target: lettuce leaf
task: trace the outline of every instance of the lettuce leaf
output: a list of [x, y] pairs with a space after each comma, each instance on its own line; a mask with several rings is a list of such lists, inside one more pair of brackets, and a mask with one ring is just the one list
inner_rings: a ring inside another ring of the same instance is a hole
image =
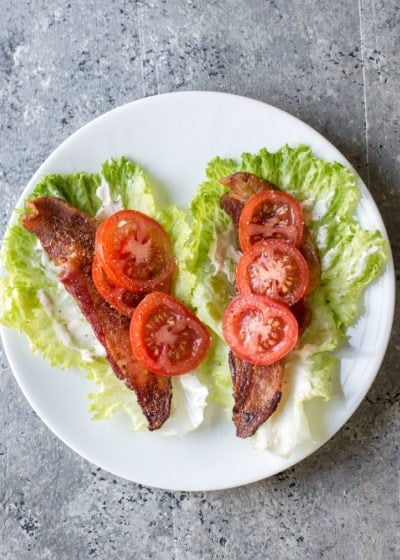
[[[7, 230], [1, 252], [1, 259], [5, 273], [0, 279], [1, 308], [0, 317], [1, 324], [26, 334], [33, 352], [38, 352], [48, 359], [51, 366], [57, 366], [63, 369], [74, 367], [82, 369], [98, 389], [89, 394], [89, 411], [93, 419], [105, 419], [122, 410], [130, 416], [134, 430], [146, 429], [147, 422], [138, 405], [135, 394], [116, 378], [104, 356], [104, 350], [95, 338], [91, 329], [73, 299], [58, 281], [56, 268], [50, 263], [35, 236], [23, 229], [20, 214], [16, 223]], [[99, 173], [93, 174], [82, 173], [62, 175], [56, 174], [45, 176], [28, 197], [56, 196], [91, 215], [102, 217], [121, 208], [132, 208], [148, 214], [158, 220], [170, 234], [180, 270], [175, 283], [175, 295], [188, 303], [193, 281], [185, 266], [189, 249], [186, 241], [190, 232], [185, 213], [174, 207], [160, 209], [156, 202], [156, 190], [150, 187], [149, 182], [140, 166], [122, 156], [119, 160], [111, 159], [104, 162]], [[183, 381], [174, 381], [172, 413], [163, 432], [182, 435], [186, 432], [196, 428], [202, 421], [208, 391], [194, 374]]]
[[[284, 396], [277, 410], [257, 432], [254, 438], [254, 445], [286, 456], [297, 445], [311, 437], [311, 431], [304, 407], [305, 402], [315, 398], [330, 399], [334, 380], [338, 376], [339, 364], [334, 352], [346, 337], [346, 329], [356, 321], [362, 310], [362, 295], [366, 287], [382, 272], [387, 258], [384, 241], [380, 231], [364, 231], [354, 216], [360, 195], [354, 173], [339, 163], [324, 161], [315, 157], [308, 146], [293, 148], [286, 145], [274, 153], [262, 148], [257, 154], [244, 153], [239, 161], [217, 157], [210, 162], [206, 171], [206, 181], [199, 186], [190, 207], [193, 222], [192, 241], [192, 256], [188, 266], [195, 278], [192, 302], [203, 321], [222, 339], [221, 320], [226, 305], [233, 293], [232, 274], [237, 257], [227, 241], [232, 226], [226, 214], [220, 209], [219, 200], [225, 189], [219, 182], [220, 178], [238, 171], [245, 171], [259, 175], [295, 196], [302, 205], [307, 225], [319, 249], [322, 262], [322, 276], [321, 285], [310, 298], [313, 319], [286, 367]], [[219, 402], [229, 403], [230, 373], [227, 364], [222, 362], [217, 376], [213, 376], [210, 398]]]

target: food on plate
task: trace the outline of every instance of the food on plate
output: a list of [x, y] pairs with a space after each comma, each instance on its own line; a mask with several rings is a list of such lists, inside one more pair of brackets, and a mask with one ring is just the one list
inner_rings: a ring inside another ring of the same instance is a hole
[[[158, 208], [148, 182], [140, 166], [124, 157], [117, 160], [111, 159], [103, 163], [98, 173], [80, 173], [68, 175], [46, 175], [27, 197], [28, 204], [39, 204], [38, 199], [57, 199], [56, 206], [74, 214], [74, 220], [65, 221], [63, 227], [53, 223], [49, 245], [55, 250], [65, 242], [59, 243], [61, 234], [68, 236], [68, 264], [86, 264], [84, 277], [74, 273], [64, 274], [66, 283], [90, 315], [101, 340], [107, 330], [106, 346], [112, 365], [108, 360], [104, 346], [99, 341], [74, 298], [59, 280], [60, 265], [56, 267], [36, 238], [22, 224], [23, 211], [18, 211], [15, 221], [8, 228], [2, 248], [2, 261], [5, 272], [1, 279], [1, 324], [27, 334], [32, 352], [40, 352], [54, 368], [80, 368], [93, 383], [94, 390], [87, 395], [90, 415], [94, 419], [108, 419], [121, 410], [129, 415], [134, 430], [144, 430], [150, 427], [166, 435], [182, 435], [196, 428], [203, 420], [208, 391], [207, 387], [196, 371], [172, 378], [150, 374], [133, 355], [129, 329], [132, 308], [136, 306], [145, 294], [132, 292], [115, 285], [96, 264], [97, 258], [93, 253], [97, 224], [104, 221], [117, 212], [129, 209], [153, 218], [168, 233], [171, 250], [175, 257], [172, 268], [182, 270], [163, 284], [157, 284], [158, 290], [172, 293], [178, 299], [189, 305], [188, 294], [190, 283], [184, 269], [184, 262], [187, 257], [189, 229], [184, 212], [173, 206]], [[80, 230], [76, 225], [76, 212], [86, 234], [82, 237]], [[82, 243], [86, 248], [80, 257]], [[78, 243], [79, 252], [72, 249]], [[97, 291], [91, 280], [97, 281]], [[95, 303], [97, 312], [91, 311]], [[89, 264], [93, 260], [91, 271]]]
[[133, 210], [124, 210], [117, 211], [101, 222], [96, 232], [95, 251], [99, 263], [110, 282], [134, 293], [146, 293], [157, 290], [166, 285], [171, 285], [176, 266], [176, 262], [172, 252], [171, 241], [166, 231], [157, 221], [143, 213]]
[[298, 338], [298, 326], [296, 318], [287, 306], [269, 297], [252, 294], [236, 296], [229, 304], [224, 314], [222, 325], [222, 330], [224, 337], [232, 352], [243, 360], [250, 362], [254, 365], [265, 366], [271, 365], [286, 356], [296, 345]]
[[172, 252], [171, 240], [164, 228], [155, 220], [141, 212], [130, 210], [119, 210], [101, 221], [96, 231], [95, 248], [92, 269], [92, 278], [97, 289], [106, 301], [118, 311], [124, 315], [131, 317], [135, 308], [147, 293], [156, 290], [170, 292], [176, 267], [176, 262]]
[[[349, 327], [356, 321], [362, 311], [362, 294], [368, 284], [382, 272], [386, 260], [385, 243], [379, 231], [366, 231], [357, 220], [356, 211], [360, 193], [354, 173], [339, 163], [319, 160], [307, 146], [283, 147], [274, 153], [262, 148], [258, 153], [244, 153], [238, 160], [216, 157], [207, 166], [205, 179], [193, 197], [190, 207], [194, 244], [189, 269], [195, 276], [192, 300], [199, 316], [218, 336], [214, 344], [214, 382], [210, 389], [210, 400], [221, 403], [233, 418], [237, 433], [243, 437], [251, 436], [252, 445], [287, 457], [296, 446], [318, 437], [309, 413], [308, 403], [317, 399], [321, 402], [340, 397], [340, 360], [336, 351], [347, 339]], [[238, 264], [244, 256], [238, 241], [238, 230], [243, 209], [251, 197], [263, 191], [281, 191], [289, 194], [300, 204], [304, 220], [302, 240], [298, 248], [309, 266], [309, 281], [305, 296], [289, 308], [298, 321], [299, 338], [295, 347], [285, 358], [269, 366], [258, 366], [243, 359], [230, 350], [223, 336], [224, 315], [231, 301], [238, 296], [236, 283]], [[227, 358], [231, 365], [228, 372], [224, 366]], [[256, 400], [259, 395], [265, 395], [264, 403]], [[263, 382], [263, 394], [257, 390]]]
[[230, 215], [235, 226], [239, 225], [240, 216], [246, 201], [253, 194], [270, 189], [275, 189], [276, 186], [257, 174], [240, 171], [237, 171], [227, 176], [222, 175], [219, 179], [220, 183], [229, 188], [229, 191], [222, 193], [221, 200], [221, 204], [224, 210]]
[[97, 290], [92, 279], [92, 270], [96, 232], [99, 226], [95, 219], [58, 198], [52, 197], [41, 197], [27, 202], [27, 212], [23, 217], [23, 226], [30, 232], [37, 236], [44, 250], [54, 264], [60, 267], [59, 280], [76, 301], [100, 342], [106, 350], [107, 359], [117, 377], [125, 382], [127, 386], [135, 391], [139, 403], [147, 419], [151, 430], [159, 428], [169, 416], [172, 391], [170, 378], [157, 376], [150, 372], [136, 359], [132, 349], [130, 337], [130, 320], [110, 306]]
[[[229, 352], [229, 365], [232, 377], [234, 404], [232, 410], [232, 420], [235, 426], [237, 436], [243, 438], [253, 436], [258, 427], [264, 423], [276, 409], [282, 396], [284, 367], [282, 361], [277, 361], [268, 366], [256, 365], [240, 358], [232, 352]], [[255, 383], [249, 383], [249, 379], [255, 379]]]
[[[173, 275], [161, 283], [163, 268], [156, 263], [154, 272], [160, 275], [152, 289], [185, 303], [206, 326], [211, 336], [209, 349], [203, 361], [192, 372], [169, 377], [153, 374], [157, 384], [171, 383], [170, 414], [158, 431], [167, 435], [182, 435], [198, 428], [213, 406], [223, 407], [241, 437], [251, 436], [252, 446], [286, 456], [298, 445], [314, 437], [305, 404], [315, 398], [326, 400], [333, 398], [340, 362], [335, 352], [348, 336], [348, 329], [362, 313], [362, 295], [367, 285], [382, 272], [386, 262], [385, 243], [380, 232], [362, 229], [355, 214], [360, 194], [353, 172], [338, 163], [319, 160], [306, 145], [293, 148], [285, 146], [274, 153], [264, 149], [254, 154], [243, 154], [239, 160], [215, 158], [207, 165], [205, 181], [197, 188], [187, 213], [174, 206], [160, 207], [157, 187], [151, 186], [141, 167], [124, 157], [105, 161], [98, 173], [45, 176], [27, 197], [33, 201], [42, 197], [57, 197], [93, 219], [104, 221], [111, 215], [124, 210], [135, 210], [153, 219], [168, 232], [174, 257]], [[298, 321], [299, 336], [297, 346], [283, 359], [270, 365], [254, 365], [234, 354], [224, 340], [222, 329], [224, 312], [237, 295], [236, 273], [242, 253], [238, 244], [238, 230], [241, 213], [250, 196], [260, 191], [278, 190], [293, 196], [300, 205], [304, 219], [302, 239], [298, 249], [308, 264], [309, 282], [305, 295], [289, 308]], [[54, 366], [65, 368], [76, 367], [86, 372], [95, 389], [88, 395], [90, 415], [95, 419], [106, 419], [123, 410], [130, 416], [134, 430], [146, 430], [149, 423], [134, 392], [113, 373], [102, 346], [96, 339], [74, 300], [57, 278], [58, 271], [37, 241], [22, 225], [20, 213], [7, 231], [1, 253], [5, 273], [1, 279], [1, 324], [27, 334], [33, 352], [40, 352]], [[121, 268], [106, 271], [96, 252], [91, 272], [93, 281], [97, 271], [109, 302], [122, 324], [129, 326], [133, 308], [140, 307], [148, 296], [118, 285]], [[110, 245], [111, 253], [119, 253], [127, 225]], [[132, 350], [129, 329], [124, 328], [123, 339], [109, 343], [119, 345]], [[89, 270], [83, 281], [87, 289]], [[126, 315], [117, 306], [123, 302]], [[138, 377], [146, 389], [146, 378]]]
[[270, 297], [287, 305], [292, 306], [303, 298], [308, 290], [310, 276], [307, 262], [300, 251], [292, 244], [280, 239], [271, 238], [258, 242], [246, 251], [237, 264], [236, 277], [236, 286], [239, 293], [244, 294], [252, 293]]
[[122, 314], [128, 317], [131, 317], [134, 310], [137, 305], [144, 296], [142, 293], [132, 292], [111, 282], [104, 271], [96, 255], [94, 253], [92, 268], [92, 279], [99, 293], [111, 306]]
[[[222, 331], [232, 357], [229, 361], [233, 383], [238, 368], [242, 373], [245, 388], [240, 395], [240, 402], [247, 405], [242, 407], [236, 402], [234, 394], [233, 419], [238, 437], [250, 437], [276, 409], [282, 396], [282, 383], [285, 367], [284, 358], [297, 346], [299, 333], [304, 332], [311, 320], [311, 312], [304, 297], [310, 290], [310, 275], [307, 261], [300, 251], [305, 229], [303, 211], [297, 200], [289, 194], [283, 192], [274, 184], [250, 173], [237, 172], [230, 176], [220, 179], [220, 183], [229, 187], [230, 191], [221, 196], [221, 207], [229, 214], [237, 228], [240, 249], [243, 253], [237, 264], [234, 284], [240, 295], [229, 304], [222, 321]], [[266, 394], [272, 393], [272, 399], [263, 414], [257, 414], [260, 405], [252, 397], [257, 387], [266, 384], [265, 377], [269, 378], [273, 384]], [[315, 279], [314, 291], [319, 286], [320, 268], [318, 250], [308, 234], [312, 248], [309, 260]], [[305, 311], [297, 316], [288, 308], [301, 300]], [[271, 366], [275, 374], [271, 376], [267, 366]], [[262, 369], [250, 366], [265, 366]], [[233, 204], [229, 203], [230, 198], [234, 200]]]
[[132, 346], [136, 357], [144, 367], [157, 374], [168, 376], [180, 375], [193, 370], [205, 359], [211, 344], [211, 338], [207, 329], [187, 307], [173, 297], [161, 292], [151, 292], [137, 306], [132, 317], [130, 330]]
[[[294, 244], [295, 247], [300, 247], [303, 236], [304, 222], [303, 213], [300, 205], [295, 198], [287, 193], [280, 191], [276, 189], [263, 190], [252, 195], [251, 190], [245, 199], [244, 197], [245, 204], [241, 212], [239, 222], [239, 240], [242, 251], [246, 251], [253, 245], [265, 239], [284, 239]], [[233, 185], [236, 179], [233, 179]]]
[[314, 291], [320, 283], [321, 271], [320, 259], [317, 247], [309, 232], [308, 228], [304, 221], [303, 211], [298, 201], [292, 196], [279, 190], [275, 184], [249, 172], [236, 172], [229, 176], [218, 179], [222, 185], [229, 187], [229, 191], [223, 193], [221, 197], [221, 205], [225, 212], [231, 217], [233, 225], [239, 229], [239, 238], [240, 246], [243, 251], [247, 251], [254, 242], [263, 240], [256, 236], [258, 227], [262, 233], [257, 235], [266, 238], [283, 238], [292, 242], [295, 246], [299, 247], [309, 266], [310, 281], [309, 292]]

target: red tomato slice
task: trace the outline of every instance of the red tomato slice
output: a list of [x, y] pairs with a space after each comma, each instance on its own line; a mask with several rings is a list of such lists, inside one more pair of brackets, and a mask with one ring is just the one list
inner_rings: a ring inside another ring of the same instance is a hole
[[94, 256], [92, 268], [92, 279], [99, 293], [111, 306], [122, 314], [130, 317], [132, 314], [134, 309], [143, 297], [143, 294], [138, 294], [128, 291], [123, 288], [114, 285], [109, 281], [100, 264], [98, 258]]
[[268, 238], [278, 238], [285, 239], [293, 243], [296, 247], [300, 246], [302, 239], [304, 224], [302, 208], [295, 198], [289, 194], [278, 190], [265, 190], [253, 195], [246, 203], [241, 213], [239, 223], [239, 239], [241, 247], [244, 252], [248, 250], [251, 246], [258, 242]]
[[271, 238], [253, 245], [239, 260], [236, 271], [236, 285], [239, 293], [244, 294], [252, 293], [267, 296], [277, 300], [289, 306], [293, 305], [305, 295], [309, 284], [309, 270], [306, 260], [295, 246], [284, 240]]
[[233, 299], [228, 306], [223, 318], [222, 327], [224, 337], [231, 350], [239, 357], [255, 365], [269, 365], [283, 358], [295, 347], [298, 339], [298, 325], [294, 316], [287, 306], [265, 296], [251, 294], [249, 295], [240, 295]]
[[211, 344], [211, 338], [207, 329], [193, 313], [183, 304], [165, 293], [153, 292], [145, 297], [139, 304], [133, 314], [130, 325], [130, 334], [133, 351], [137, 359], [145, 368], [154, 373], [171, 376], [179, 375], [190, 371], [197, 367], [206, 356]]
[[129, 291], [145, 293], [157, 289], [172, 279], [176, 266], [176, 262], [173, 256], [170, 238], [164, 228], [149, 216], [133, 210], [122, 210], [115, 213], [101, 223], [97, 230], [96, 235], [95, 251], [101, 266], [109, 279], [113, 284], [124, 288]]

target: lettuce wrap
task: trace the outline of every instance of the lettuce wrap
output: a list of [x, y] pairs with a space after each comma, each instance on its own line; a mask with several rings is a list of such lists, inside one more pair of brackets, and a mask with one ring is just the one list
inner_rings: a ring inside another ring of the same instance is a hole
[[188, 267], [196, 279], [191, 300], [198, 315], [217, 335], [214, 357], [215, 369], [209, 397], [231, 410], [232, 403], [230, 374], [226, 366], [227, 349], [221, 333], [221, 322], [224, 311], [234, 293], [233, 282], [235, 267], [239, 256], [233, 247], [235, 233], [230, 219], [220, 206], [219, 201], [226, 188], [220, 184], [219, 178], [241, 171], [256, 174], [294, 196], [302, 206], [306, 224], [319, 250], [322, 268], [321, 286], [308, 298], [312, 314], [312, 321], [295, 349], [286, 360], [283, 396], [278, 408], [258, 430], [253, 438], [253, 444], [258, 448], [270, 450], [283, 456], [288, 456], [293, 448], [312, 437], [304, 404], [312, 399], [318, 398], [329, 401], [339, 373], [340, 362], [334, 353], [345, 340], [348, 327], [355, 323], [362, 311], [361, 296], [366, 287], [383, 271], [387, 257], [384, 240], [380, 232], [364, 230], [355, 217], [356, 208], [361, 195], [354, 172], [338, 163], [324, 161], [315, 157], [308, 146], [300, 146], [294, 149], [286, 145], [273, 154], [264, 148], [255, 154], [244, 153], [239, 161], [217, 157], [207, 165], [205, 182], [200, 185], [190, 205], [192, 220], [192, 252]]
[[[57, 196], [89, 214], [101, 218], [121, 208], [138, 209], [159, 221], [170, 234], [179, 267], [172, 294], [192, 308], [212, 332], [213, 342], [208, 357], [194, 372], [173, 379], [173, 397], [171, 417], [160, 430], [167, 435], [182, 435], [198, 427], [203, 420], [207, 402], [222, 406], [230, 417], [232, 406], [232, 386], [227, 357], [229, 350], [222, 336], [221, 323], [224, 310], [234, 294], [234, 271], [239, 254], [235, 247], [235, 234], [230, 218], [220, 207], [220, 197], [227, 190], [219, 182], [220, 178], [238, 171], [245, 171], [259, 175], [295, 196], [302, 205], [307, 225], [319, 249], [322, 263], [322, 284], [310, 298], [313, 320], [287, 361], [283, 397], [278, 409], [252, 437], [254, 446], [287, 456], [295, 446], [312, 437], [304, 405], [313, 398], [330, 399], [340, 364], [334, 352], [345, 339], [348, 327], [355, 323], [360, 313], [363, 290], [382, 272], [386, 262], [385, 242], [380, 231], [365, 231], [354, 217], [360, 194], [354, 173], [342, 165], [317, 159], [306, 145], [293, 149], [285, 145], [274, 154], [263, 148], [258, 154], [243, 154], [240, 160], [215, 158], [207, 165], [205, 181], [198, 188], [187, 211], [171, 206], [161, 207], [157, 189], [152, 186], [140, 166], [124, 157], [105, 161], [97, 174], [51, 175], [44, 177], [28, 197]], [[131, 416], [133, 430], [146, 430], [147, 423], [136, 401], [135, 394], [116, 378], [90, 328], [75, 303], [57, 279], [57, 270], [47, 259], [36, 238], [23, 228], [19, 217], [8, 229], [0, 252], [5, 273], [0, 280], [1, 306], [0, 323], [26, 334], [33, 352], [40, 352], [50, 363], [63, 369], [77, 366], [92, 380], [96, 389], [89, 396], [89, 411], [93, 419], [105, 419], [122, 410]]]

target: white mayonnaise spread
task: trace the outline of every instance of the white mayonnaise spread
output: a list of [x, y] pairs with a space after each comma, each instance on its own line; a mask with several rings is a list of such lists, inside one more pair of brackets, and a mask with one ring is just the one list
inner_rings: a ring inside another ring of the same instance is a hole
[[230, 282], [234, 283], [236, 265], [242, 254], [235, 248], [236, 242], [236, 234], [233, 224], [230, 227], [219, 235], [210, 248], [209, 257], [215, 268], [215, 273], [223, 272], [226, 275]]
[[39, 300], [47, 314], [52, 320], [55, 332], [59, 341], [64, 345], [80, 352], [83, 361], [90, 361], [95, 357], [104, 357], [106, 352], [95, 336], [90, 326], [83, 316], [77, 305], [71, 296], [64, 290], [60, 290], [60, 295], [55, 302], [45, 290], [39, 290], [38, 293]]
[[[104, 349], [97, 339], [91, 327], [84, 317], [77, 304], [65, 289], [60, 289], [56, 302], [45, 290], [39, 290], [38, 295], [40, 301], [47, 314], [52, 320], [55, 332], [60, 342], [66, 346], [74, 349], [80, 352], [83, 361], [90, 361], [95, 357], [105, 357], [106, 354]], [[120, 197], [116, 200], [112, 200], [109, 185], [103, 177], [102, 182], [96, 192], [102, 203], [96, 215], [97, 218], [103, 219], [115, 212], [123, 208]], [[41, 252], [41, 264], [49, 279], [59, 283], [57, 277], [59, 270], [50, 260], [38, 241], [36, 249]]]
[[96, 219], [103, 220], [112, 214], [118, 211], [123, 209], [121, 197], [117, 197], [114, 201], [111, 196], [110, 186], [102, 175], [102, 181], [96, 192], [97, 197], [101, 200], [102, 203], [96, 214]]
[[320, 249], [325, 249], [327, 245], [328, 239], [328, 231], [326, 226], [322, 226], [318, 229], [317, 234], [317, 244]]

